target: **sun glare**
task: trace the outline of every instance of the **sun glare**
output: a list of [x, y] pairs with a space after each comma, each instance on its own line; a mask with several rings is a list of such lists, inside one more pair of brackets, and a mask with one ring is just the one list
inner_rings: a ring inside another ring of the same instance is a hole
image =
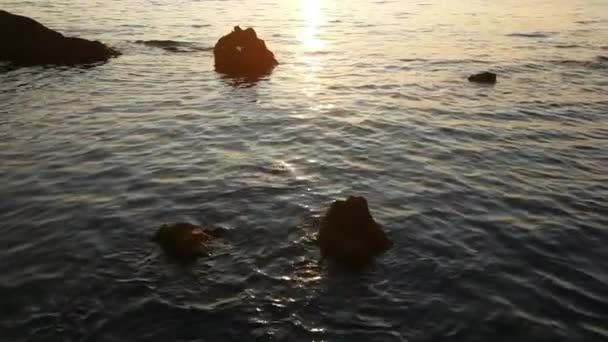
[[325, 44], [320, 38], [320, 26], [325, 20], [322, 6], [323, 4], [323, 0], [301, 0], [301, 6], [300, 10], [305, 26], [297, 38], [301, 41], [304, 48], [307, 52], [315, 52], [323, 50]]

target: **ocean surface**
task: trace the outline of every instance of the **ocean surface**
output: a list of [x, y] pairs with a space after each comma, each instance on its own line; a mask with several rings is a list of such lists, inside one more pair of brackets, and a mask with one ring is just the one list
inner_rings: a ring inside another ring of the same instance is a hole
[[[0, 72], [0, 341], [48, 341], [608, 341], [608, 1], [604, 0], [400, 0], [396, 1], [348, 0], [132, 0], [0, 0], [1, 9], [29, 16], [64, 34], [102, 40], [125, 54], [95, 68], [35, 67]], [[352, 273], [321, 260], [315, 242], [315, 222], [332, 201], [353, 194], [363, 195], [395, 246], [366, 270]], [[270, 76], [251, 84], [224, 78], [213, 71], [212, 45], [236, 25], [254, 26], [281, 63]], [[148, 238], [161, 223], [182, 221], [227, 229], [227, 234], [212, 246], [212, 255], [186, 267], [171, 261]], [[495, 87], [467, 83], [467, 76], [486, 70], [499, 73]]]

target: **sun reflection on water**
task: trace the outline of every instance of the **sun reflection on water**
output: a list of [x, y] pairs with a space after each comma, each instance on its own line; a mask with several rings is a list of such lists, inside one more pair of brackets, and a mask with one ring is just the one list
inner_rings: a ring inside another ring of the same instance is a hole
[[298, 36], [298, 38], [306, 52], [315, 52], [322, 51], [325, 47], [325, 42], [320, 37], [321, 32], [320, 28], [326, 19], [323, 10], [323, 0], [301, 0], [301, 5], [300, 12], [305, 25]]
[[305, 66], [305, 72], [302, 76], [303, 81], [301, 90], [306, 97], [313, 98], [321, 91], [321, 83], [318, 77], [325, 65], [324, 61], [325, 57], [324, 54], [326, 47], [326, 43], [323, 38], [323, 30], [326, 20], [325, 5], [324, 0], [301, 0], [299, 3], [299, 14], [302, 24], [299, 29], [297, 38], [300, 43], [301, 52], [300, 57]]

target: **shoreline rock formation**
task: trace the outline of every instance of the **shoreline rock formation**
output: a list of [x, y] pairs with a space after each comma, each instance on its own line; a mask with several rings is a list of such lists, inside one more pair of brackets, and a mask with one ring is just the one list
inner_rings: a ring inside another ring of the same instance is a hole
[[373, 218], [369, 210], [366, 198], [350, 196], [346, 201], [339, 200], [332, 203], [321, 222], [318, 241], [321, 253], [324, 258], [332, 259], [348, 266], [358, 267], [363, 266], [372, 261], [374, 257], [381, 255], [393, 245], [384, 232], [382, 228]]
[[70, 66], [91, 64], [106, 61], [112, 57], [117, 57], [121, 53], [97, 41], [90, 41], [82, 38], [66, 37], [60, 33], [50, 29], [30, 18], [0, 10], [0, 60], [19, 66], [52, 65], [59, 65]]
[[256, 78], [269, 74], [278, 63], [273, 54], [266, 46], [264, 40], [259, 39], [254, 29], [250, 28], [243, 30], [239, 26], [235, 26], [233, 31], [219, 39], [214, 48], [215, 68], [217, 72], [233, 77]]

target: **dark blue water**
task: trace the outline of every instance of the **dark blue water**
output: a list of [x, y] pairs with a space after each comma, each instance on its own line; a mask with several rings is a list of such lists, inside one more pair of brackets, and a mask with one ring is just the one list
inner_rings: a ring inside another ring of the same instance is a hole
[[[30, 16], [67, 34], [100, 39], [121, 50], [125, 55], [92, 69], [26, 68], [0, 73], [0, 341], [608, 341], [608, 3], [599, 0], [467, 1], [345, 1], [341, 0], [239, 1], [24, 1], [0, 0], [0, 8]], [[395, 245], [368, 270], [354, 274], [319, 261], [313, 223], [332, 200], [352, 194], [364, 195]], [[282, 63], [269, 78], [243, 86], [217, 76], [209, 48], [235, 25], [254, 26]], [[161, 223], [180, 221], [227, 228], [229, 233], [212, 247], [213, 255], [187, 267], [172, 263], [148, 238]], [[491, 87], [468, 84], [466, 76], [486, 69], [499, 73], [498, 85]]]

